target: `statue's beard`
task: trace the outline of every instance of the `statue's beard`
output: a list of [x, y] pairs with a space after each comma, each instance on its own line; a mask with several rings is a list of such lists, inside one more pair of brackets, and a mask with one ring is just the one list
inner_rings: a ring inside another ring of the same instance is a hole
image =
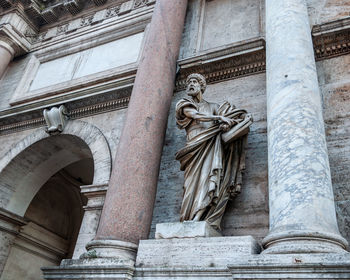
[[192, 96], [197, 96], [200, 92], [201, 91], [195, 88], [191, 87], [189, 88], [188, 88], [186, 92], [187, 92], [187, 95]]

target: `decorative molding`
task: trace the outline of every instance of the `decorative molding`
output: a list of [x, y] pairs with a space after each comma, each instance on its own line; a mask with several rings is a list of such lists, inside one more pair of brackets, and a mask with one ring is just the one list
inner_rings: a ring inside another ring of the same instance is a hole
[[[65, 106], [69, 115], [70, 119], [78, 119], [111, 111], [127, 108], [131, 94], [132, 87], [128, 87], [122, 89], [106, 92], [102, 94], [86, 97], [82, 99], [62, 102]], [[24, 130], [45, 126], [45, 121], [41, 109], [35, 109], [31, 111], [22, 113], [12, 114], [0, 118], [0, 135], [4, 135]]]
[[319, 25], [315, 25], [312, 30], [313, 41], [314, 47], [315, 57], [317, 61], [343, 55], [350, 53], [350, 17], [330, 22]]
[[181, 60], [178, 63], [179, 69], [176, 81], [176, 91], [184, 90], [187, 76], [192, 73], [200, 73], [205, 77], [208, 84], [216, 83], [225, 80], [239, 78], [241, 77], [265, 72], [265, 42], [263, 38], [259, 38], [242, 42], [226, 46], [224, 48], [211, 50], [192, 58]]

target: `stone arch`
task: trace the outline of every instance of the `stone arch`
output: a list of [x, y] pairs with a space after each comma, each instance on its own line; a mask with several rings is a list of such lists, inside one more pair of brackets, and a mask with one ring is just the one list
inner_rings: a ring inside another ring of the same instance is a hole
[[108, 183], [110, 177], [112, 160], [109, 145], [102, 132], [95, 126], [85, 122], [77, 120], [73, 120], [68, 122], [64, 130], [61, 134], [53, 136], [48, 135], [43, 129], [38, 129], [13, 146], [0, 161], [0, 207], [20, 216], [23, 216], [28, 206], [35, 195], [41, 187], [50, 177], [61, 169], [70, 164], [85, 158], [92, 158], [94, 163], [94, 172], [93, 185], [104, 185]]

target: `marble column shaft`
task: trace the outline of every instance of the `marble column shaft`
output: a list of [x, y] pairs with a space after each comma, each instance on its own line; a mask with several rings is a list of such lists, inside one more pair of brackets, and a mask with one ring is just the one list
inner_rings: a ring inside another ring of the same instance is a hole
[[322, 111], [322, 103], [319, 89], [307, 8], [305, 0], [266, 0], [267, 107], [268, 137], [269, 191], [270, 215], [270, 232], [263, 242], [267, 249], [264, 253], [290, 253], [335, 252], [342, 251], [346, 243], [345, 239], [340, 236], [337, 224], [324, 127]]
[[95, 240], [116, 240], [138, 244], [139, 240], [148, 238], [152, 217], [161, 156], [168, 115], [174, 88], [176, 67], [187, 4], [187, 0], [158, 0], [155, 5], [153, 16], [148, 30], [144, 49], [140, 61], [131, 97], [125, 122], [118, 148], [112, 174], [103, 209], [101, 219]]
[[1, 41], [1, 37], [0, 39], [0, 78], [2, 77], [8, 66], [10, 62], [14, 56], [15, 52], [11, 45], [9, 44], [5, 41]]

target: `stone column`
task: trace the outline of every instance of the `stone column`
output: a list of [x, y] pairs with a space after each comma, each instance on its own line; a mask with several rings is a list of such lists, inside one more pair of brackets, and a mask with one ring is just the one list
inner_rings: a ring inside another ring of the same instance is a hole
[[135, 258], [136, 250], [139, 240], [148, 238], [152, 217], [161, 156], [168, 115], [173, 93], [175, 78], [176, 65], [181, 39], [187, 5], [187, 0], [170, 1], [166, 0], [158, 0], [155, 5], [154, 11], [147, 35], [145, 46], [140, 61], [122, 134], [120, 140], [111, 178], [96, 238], [86, 246], [89, 251], [102, 257], [115, 255], [131, 259]]
[[15, 51], [11, 44], [6, 38], [2, 37], [0, 37], [0, 79], [1, 79], [10, 62], [13, 58], [15, 54]]
[[305, 0], [266, 0], [266, 17], [267, 95], [268, 142], [270, 220], [270, 232], [263, 242], [265, 253], [305, 253], [342, 252], [346, 244], [346, 240], [340, 236], [337, 224], [331, 179], [322, 112], [322, 103], [319, 90], [308, 14]]

